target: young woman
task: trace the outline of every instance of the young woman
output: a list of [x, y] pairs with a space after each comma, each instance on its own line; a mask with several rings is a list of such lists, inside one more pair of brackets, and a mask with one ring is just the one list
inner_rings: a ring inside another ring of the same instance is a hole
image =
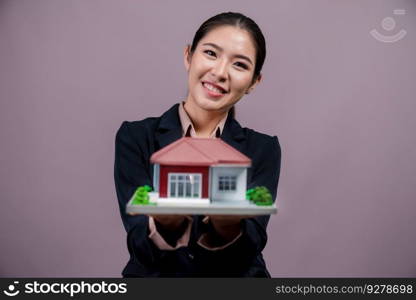
[[266, 229], [270, 216], [164, 216], [126, 215], [125, 206], [138, 186], [152, 185], [153, 168], [149, 161], [152, 154], [185, 135], [195, 137], [220, 138], [250, 158], [253, 162], [247, 173], [248, 188], [267, 186], [275, 200], [280, 170], [281, 153], [277, 137], [259, 133], [251, 129], [241, 127], [234, 117], [234, 105], [246, 94], [250, 93], [262, 79], [261, 71], [266, 53], [264, 36], [255, 22], [242, 14], [229, 12], [217, 15], [204, 22], [195, 34], [192, 45], [186, 47], [184, 53], [184, 62], [188, 75], [188, 95], [184, 101], [172, 107], [160, 117], [131, 122], [124, 122], [117, 133], [116, 140], [115, 167], [115, 184], [123, 223], [128, 234], [127, 239], [130, 259], [122, 274], [126, 277], [270, 277], [265, 265], [262, 255], [267, 239]]

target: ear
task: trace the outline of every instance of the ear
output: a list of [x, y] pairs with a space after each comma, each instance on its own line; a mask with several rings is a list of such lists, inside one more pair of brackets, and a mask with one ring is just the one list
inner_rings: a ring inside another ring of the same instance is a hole
[[184, 64], [187, 71], [189, 71], [191, 61], [190, 46], [191, 45], [187, 45], [184, 50]]
[[261, 82], [263, 77], [262, 74], [259, 74], [255, 80], [253, 82], [249, 88], [247, 89], [246, 94], [248, 94], [254, 90], [257, 85]]

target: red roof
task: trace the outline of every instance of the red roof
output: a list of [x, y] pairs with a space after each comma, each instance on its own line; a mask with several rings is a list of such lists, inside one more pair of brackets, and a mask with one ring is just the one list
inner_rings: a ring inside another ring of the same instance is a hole
[[151, 157], [151, 162], [163, 165], [188, 166], [207, 166], [223, 164], [228, 164], [246, 166], [250, 166], [252, 160], [234, 148], [218, 138], [199, 138], [183, 137], [154, 153]]

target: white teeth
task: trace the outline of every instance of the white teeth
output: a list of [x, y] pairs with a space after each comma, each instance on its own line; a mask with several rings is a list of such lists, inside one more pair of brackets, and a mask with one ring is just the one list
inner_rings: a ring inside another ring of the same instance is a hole
[[223, 93], [221, 90], [208, 83], [204, 83], [204, 85], [208, 90], [219, 93]]

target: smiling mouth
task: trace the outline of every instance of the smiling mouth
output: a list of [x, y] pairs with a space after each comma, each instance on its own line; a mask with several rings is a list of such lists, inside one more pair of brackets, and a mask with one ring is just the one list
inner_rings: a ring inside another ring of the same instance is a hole
[[202, 82], [202, 85], [208, 90], [214, 93], [221, 94], [226, 94], [227, 92], [226, 90], [220, 87], [215, 86], [212, 84], [208, 82]]

